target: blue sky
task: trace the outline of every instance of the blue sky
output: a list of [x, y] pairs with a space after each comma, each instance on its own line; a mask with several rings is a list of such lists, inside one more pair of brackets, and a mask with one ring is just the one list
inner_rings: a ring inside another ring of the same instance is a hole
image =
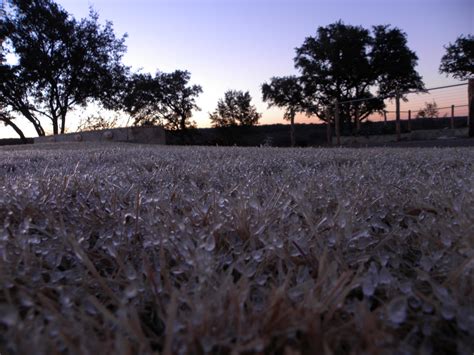
[[208, 113], [214, 110], [218, 99], [229, 89], [249, 90], [258, 109], [263, 113], [262, 124], [279, 122], [283, 124], [282, 113], [277, 110], [267, 110], [267, 105], [261, 102], [260, 85], [271, 77], [296, 73], [293, 67], [294, 49], [302, 44], [305, 38], [315, 34], [317, 28], [342, 19], [343, 23], [368, 27], [380, 24], [390, 24], [398, 27], [407, 33], [409, 47], [416, 52], [419, 58], [418, 70], [422, 76], [427, 87], [456, 83], [457, 81], [439, 74], [438, 69], [444, 45], [454, 41], [461, 34], [474, 33], [474, 4], [468, 0], [295, 0], [85, 0], [58, 0], [57, 2], [76, 17], [87, 16], [89, 5], [98, 11], [101, 19], [112, 21], [117, 34], [128, 33], [126, 63], [134, 68], [149, 72], [185, 69], [191, 72], [193, 82], [202, 85], [204, 92], [197, 101], [203, 111], [195, 113], [194, 118], [201, 127], [209, 126]]

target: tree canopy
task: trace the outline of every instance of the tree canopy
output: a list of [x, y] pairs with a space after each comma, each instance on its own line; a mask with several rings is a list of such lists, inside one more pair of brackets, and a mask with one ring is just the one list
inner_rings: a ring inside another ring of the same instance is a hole
[[440, 73], [451, 74], [455, 79], [464, 80], [474, 77], [474, 35], [459, 36], [453, 45], [451, 43], [445, 48], [446, 52], [441, 60], [441, 64], [439, 69]]
[[334, 117], [326, 110], [333, 105], [335, 101], [342, 102], [353, 100], [359, 101], [340, 105], [341, 123], [351, 124], [360, 122], [374, 112], [383, 110], [384, 106], [383, 98], [392, 98], [409, 90], [420, 90], [424, 88], [421, 78], [415, 69], [417, 58], [416, 54], [407, 47], [406, 34], [397, 28], [392, 28], [388, 26], [374, 26], [372, 32], [359, 26], [346, 25], [340, 21], [324, 27], [319, 27], [315, 36], [306, 38], [302, 46], [296, 48], [295, 66], [301, 73], [300, 80], [302, 84], [306, 101], [306, 109], [308, 113], [315, 114], [324, 121], [331, 121]]
[[191, 120], [193, 110], [200, 110], [196, 103], [196, 99], [202, 91], [201, 85], [189, 85], [191, 74], [187, 71], [177, 70], [171, 73], [167, 73], [157, 72], [154, 77], [149, 74], [143, 74], [141, 73], [132, 75], [129, 81], [123, 97], [123, 108], [134, 120], [134, 125], [161, 125], [169, 129], [177, 130], [179, 129], [183, 130], [193, 125]]
[[219, 127], [234, 126], [238, 125], [243, 126], [252, 126], [258, 124], [261, 115], [251, 103], [251, 96], [248, 91], [246, 92], [234, 90], [230, 90], [225, 93], [224, 98], [219, 100], [215, 111], [210, 115], [210, 119], [214, 127]]
[[305, 111], [305, 107], [303, 91], [298, 79], [296, 76], [288, 76], [284, 77], [275, 77], [271, 78], [269, 83], [264, 83], [262, 86], [263, 101], [268, 103], [269, 107], [274, 106], [285, 109], [284, 118], [290, 121], [290, 131], [291, 145], [294, 146], [295, 144], [294, 121], [296, 113]]
[[[78, 106], [83, 106], [92, 101], [98, 102], [106, 108], [116, 108], [120, 91], [128, 70], [121, 62], [122, 57], [126, 50], [124, 43], [125, 37], [117, 38], [111, 22], [106, 22], [104, 26], [99, 23], [97, 14], [91, 10], [88, 17], [78, 21], [52, 0], [11, 0], [12, 11], [4, 20], [0, 30], [0, 37], [4, 37], [16, 60], [13, 64], [0, 65], [0, 104], [9, 112], [24, 116], [34, 127], [39, 136], [45, 135], [45, 119], [50, 123], [54, 134], [64, 133], [66, 128], [66, 118], [70, 110]], [[0, 115], [0, 120], [15, 129], [14, 115]]]

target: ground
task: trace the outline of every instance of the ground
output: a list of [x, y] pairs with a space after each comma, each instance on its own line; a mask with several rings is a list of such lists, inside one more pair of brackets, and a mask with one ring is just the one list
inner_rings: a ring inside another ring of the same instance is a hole
[[196, 353], [280, 353], [284, 354], [421, 353], [450, 353], [473, 354], [474, 340], [474, 148], [435, 148], [301, 149], [214, 147], [183, 147], [72, 143], [0, 148], [0, 353]]

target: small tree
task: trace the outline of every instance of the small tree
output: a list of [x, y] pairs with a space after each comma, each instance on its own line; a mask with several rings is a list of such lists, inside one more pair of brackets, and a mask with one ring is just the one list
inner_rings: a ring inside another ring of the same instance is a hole
[[116, 116], [115, 116], [110, 119], [103, 118], [105, 117], [101, 115], [90, 115], [85, 120], [81, 121], [78, 127], [77, 131], [80, 132], [98, 130], [116, 128], [118, 120]]
[[461, 36], [457, 38], [456, 42], [445, 47], [446, 51], [445, 55], [441, 58], [441, 64], [439, 69], [440, 73], [451, 74], [455, 79], [464, 80], [474, 77], [474, 37], [472, 34], [467, 36]]
[[230, 90], [225, 93], [224, 99], [220, 99], [218, 102], [217, 109], [209, 116], [212, 123], [213, 127], [220, 127], [241, 125], [242, 126], [252, 126], [257, 124], [261, 116], [256, 109], [251, 103], [251, 96], [248, 91], [246, 92]]
[[438, 118], [439, 116], [439, 112], [438, 107], [435, 101], [431, 102], [433, 103], [425, 102], [425, 107], [419, 110], [416, 116], [416, 118]]
[[284, 118], [285, 119], [290, 121], [290, 133], [291, 147], [295, 146], [295, 138], [294, 121], [296, 113], [304, 111], [305, 109], [303, 99], [303, 89], [300, 85], [298, 79], [294, 76], [289, 76], [285, 77], [272, 77], [269, 84], [265, 83], [262, 86], [263, 101], [268, 103], [270, 107], [274, 106], [285, 109]]
[[162, 99], [162, 105], [165, 109], [168, 128], [184, 130], [193, 124], [190, 120], [193, 110], [200, 110], [195, 101], [199, 94], [203, 92], [202, 87], [198, 85], [188, 85], [190, 78], [190, 73], [186, 71], [177, 70], [169, 74], [163, 73], [160, 76], [160, 86], [163, 94]]

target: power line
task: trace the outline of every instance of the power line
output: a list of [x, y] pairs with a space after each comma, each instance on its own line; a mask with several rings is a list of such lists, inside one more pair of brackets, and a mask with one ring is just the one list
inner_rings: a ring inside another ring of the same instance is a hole
[[[401, 92], [400, 95], [417, 94], [426, 94], [430, 92], [431, 91], [449, 88], [456, 87], [465, 86], [469, 84], [465, 81], [464, 83], [449, 85], [430, 88], [422, 90], [414, 91], [409, 91]], [[388, 99], [392, 99], [395, 97], [389, 96], [374, 96], [376, 97], [367, 98], [363, 98], [350, 100], [342, 101], [338, 102], [338, 104], [342, 104], [358, 102], [367, 101], [377, 99], [381, 99], [385, 100]]]
[[[445, 109], [450, 109], [454, 106], [454, 108], [461, 108], [470, 106], [466, 104], [465, 104], [463, 105], [455, 105], [445, 107], [437, 107], [436, 109], [440, 110]], [[399, 112], [404, 113], [408, 113], [409, 111], [413, 112], [413, 110], [404, 110]], [[391, 113], [396, 113], [396, 111], [388, 111], [388, 110], [384, 112]]]

